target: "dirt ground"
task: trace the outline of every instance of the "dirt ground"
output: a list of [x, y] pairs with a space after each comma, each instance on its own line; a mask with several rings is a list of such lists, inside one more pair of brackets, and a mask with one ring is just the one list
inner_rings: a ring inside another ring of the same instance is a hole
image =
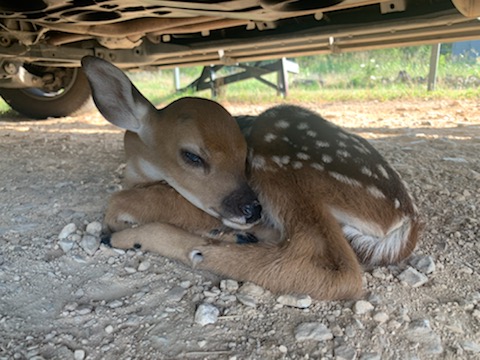
[[[117, 251], [103, 247], [91, 255], [81, 246], [86, 226], [95, 221], [101, 222], [107, 196], [120, 188], [123, 158], [121, 131], [108, 124], [95, 111], [84, 116], [33, 122], [10, 113], [0, 118], [0, 353], [0, 359], [360, 359], [479, 359], [480, 352], [480, 103], [473, 100], [420, 100], [412, 101], [321, 103], [303, 105], [317, 111], [328, 119], [369, 139], [400, 173], [409, 185], [426, 225], [415, 255], [429, 264], [420, 268], [425, 283], [415, 287], [399, 279], [399, 274], [412, 266], [412, 262], [365, 272], [365, 301], [314, 302], [306, 308], [288, 306], [279, 301], [278, 296], [255, 286], [222, 281], [209, 273], [199, 273], [181, 264], [151, 253]], [[219, 316], [203, 327], [194, 320], [199, 304], [210, 304], [219, 310]], [[225, 105], [233, 114], [255, 114], [268, 105]], [[77, 228], [63, 234], [63, 243], [59, 239], [62, 229], [72, 222]]]

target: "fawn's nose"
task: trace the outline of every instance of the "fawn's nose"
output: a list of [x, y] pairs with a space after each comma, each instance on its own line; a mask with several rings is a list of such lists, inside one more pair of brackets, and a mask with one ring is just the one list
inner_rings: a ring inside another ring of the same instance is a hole
[[258, 201], [259, 200], [254, 200], [252, 203], [243, 205], [240, 208], [242, 212], [245, 217], [247, 223], [254, 223], [260, 219], [261, 217], [262, 207]]
[[244, 183], [225, 198], [222, 203], [222, 208], [224, 217], [233, 221], [238, 221], [244, 224], [252, 224], [260, 220], [261, 216], [262, 208], [253, 190], [245, 183]]

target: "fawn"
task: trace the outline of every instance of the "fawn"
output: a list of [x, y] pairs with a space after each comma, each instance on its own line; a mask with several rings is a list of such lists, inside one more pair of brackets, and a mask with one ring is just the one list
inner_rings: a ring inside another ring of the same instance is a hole
[[416, 208], [404, 184], [397, 173], [367, 141], [338, 127], [312, 112], [296, 106], [283, 105], [271, 108], [257, 117], [241, 117], [236, 121], [219, 103], [199, 98], [182, 98], [158, 110], [138, 91], [123, 72], [106, 61], [90, 56], [82, 59], [82, 65], [91, 85], [93, 98], [99, 110], [108, 121], [126, 130], [124, 142], [127, 160], [124, 178], [129, 188], [112, 195], [105, 216], [105, 224], [113, 233], [109, 239], [111, 246], [122, 248], [139, 247], [227, 277], [256, 283], [276, 292], [305, 293], [319, 299], [339, 299], [358, 298], [362, 293], [362, 264], [368, 266], [393, 263], [406, 258], [415, 248], [420, 227]]

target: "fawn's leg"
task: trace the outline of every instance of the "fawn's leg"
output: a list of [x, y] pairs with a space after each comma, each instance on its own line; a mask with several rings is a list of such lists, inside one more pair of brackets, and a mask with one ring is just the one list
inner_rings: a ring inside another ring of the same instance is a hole
[[246, 232], [236, 231], [225, 226], [220, 221], [194, 206], [168, 185], [164, 183], [157, 183], [144, 187], [134, 188], [121, 191], [113, 195], [109, 201], [104, 222], [109, 232], [116, 232], [136, 226], [152, 223], [164, 223], [173, 225], [188, 232], [225, 241], [242, 243], [257, 242], [259, 237], [269, 237], [276, 236], [276, 230], [259, 225]]
[[339, 224], [325, 211], [310, 221], [293, 226], [288, 238], [278, 245], [250, 244], [242, 245], [209, 240], [190, 233], [172, 225], [153, 223], [112, 234], [111, 243], [113, 247], [128, 248], [140, 245], [143, 250], [156, 252], [162, 255], [179, 260], [187, 264], [238, 280], [251, 281], [276, 292], [285, 292], [306, 293], [318, 299], [341, 299], [359, 297], [362, 291], [361, 268], [353, 251], [344, 237]]

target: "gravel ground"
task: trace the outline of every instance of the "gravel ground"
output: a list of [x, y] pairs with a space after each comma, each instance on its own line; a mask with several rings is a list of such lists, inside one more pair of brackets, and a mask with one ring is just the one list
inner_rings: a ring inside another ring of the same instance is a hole
[[[121, 188], [123, 154], [121, 132], [94, 113], [79, 117], [33, 122], [8, 113], [0, 119], [0, 325], [0, 359], [364, 359], [480, 359], [480, 191], [480, 107], [477, 101], [420, 100], [414, 101], [325, 103], [304, 105], [319, 112], [327, 118], [369, 139], [402, 175], [410, 186], [427, 226], [414, 256], [398, 266], [376, 268], [364, 274], [365, 298], [356, 301], [322, 302], [303, 296], [279, 296], [256, 286], [193, 271], [186, 266], [154, 254], [98, 247], [98, 228], [108, 195]], [[267, 106], [225, 104], [234, 114], [259, 112]]]

